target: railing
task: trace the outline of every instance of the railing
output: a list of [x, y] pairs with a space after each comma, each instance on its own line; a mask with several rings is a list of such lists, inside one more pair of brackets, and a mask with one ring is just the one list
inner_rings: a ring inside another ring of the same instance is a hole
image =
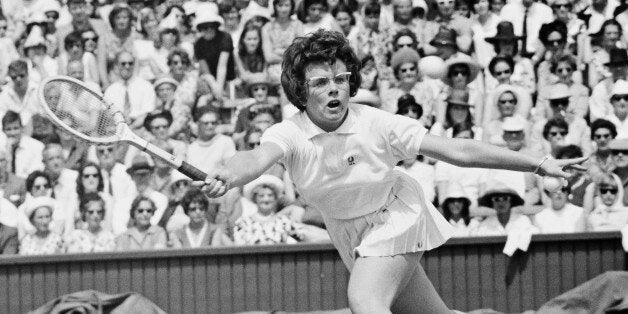
[[[305, 245], [293, 245], [108, 253], [25, 257], [17, 256], [0, 258], [0, 313], [23, 313], [63, 294], [89, 289], [112, 293], [135, 291], [143, 294], [169, 313], [229, 313], [248, 310], [277, 310], [302, 311], [347, 307], [346, 292], [348, 273], [331, 244], [309, 244]], [[453, 239], [437, 250], [426, 253], [422, 261], [428, 275], [449, 307], [461, 310], [485, 308], [514, 312], [537, 308], [546, 301], [583, 282], [609, 270], [628, 270], [626, 254], [622, 249], [620, 233], [582, 233], [584, 234], [536, 235], [527, 253], [518, 252], [511, 259], [501, 253], [505, 241], [505, 237], [467, 238]]]

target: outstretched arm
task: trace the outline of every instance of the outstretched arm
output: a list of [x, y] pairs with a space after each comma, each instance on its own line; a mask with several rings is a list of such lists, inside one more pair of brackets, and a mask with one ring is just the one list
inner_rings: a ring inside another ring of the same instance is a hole
[[230, 188], [243, 185], [253, 180], [261, 175], [269, 168], [283, 157], [283, 151], [277, 144], [271, 143], [263, 143], [253, 150], [237, 152], [227, 163], [224, 168], [218, 169], [214, 172], [210, 173], [202, 184], [204, 184], [202, 190], [210, 197], [218, 197], [224, 195]]
[[[525, 172], [534, 172], [542, 160], [513, 151], [474, 140], [460, 139], [453, 139], [426, 134], [422, 142], [420, 151], [423, 155], [444, 161], [451, 164], [463, 167], [487, 168], [502, 169]], [[539, 170], [538, 174], [568, 178], [570, 174], [564, 171], [568, 166], [579, 170], [585, 170], [582, 166], [578, 165], [588, 158], [577, 158], [575, 159], [559, 159], [561, 160], [548, 159], [543, 162]]]

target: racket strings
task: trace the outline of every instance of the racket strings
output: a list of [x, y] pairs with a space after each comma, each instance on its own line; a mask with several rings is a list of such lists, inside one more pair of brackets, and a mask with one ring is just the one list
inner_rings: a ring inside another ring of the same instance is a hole
[[71, 81], [59, 80], [53, 80], [46, 83], [43, 94], [46, 104], [59, 121], [71, 129], [82, 134], [84, 138], [105, 139], [116, 135], [116, 123], [114, 120], [112, 111], [108, 110], [107, 105], [95, 94], [91, 92], [85, 87]]

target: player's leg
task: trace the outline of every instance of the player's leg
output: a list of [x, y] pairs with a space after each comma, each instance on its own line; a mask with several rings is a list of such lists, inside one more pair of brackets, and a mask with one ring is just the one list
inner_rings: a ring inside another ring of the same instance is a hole
[[392, 312], [396, 314], [409, 313], [452, 313], [440, 297], [425, 272], [422, 266], [418, 264], [410, 280], [395, 300], [392, 307]]
[[390, 309], [395, 299], [412, 278], [413, 273], [415, 273], [421, 256], [421, 252], [416, 252], [392, 256], [374, 257], [358, 257], [355, 261], [349, 281], [348, 294], [349, 305], [353, 313], [361, 314], [364, 313], [390, 313]]

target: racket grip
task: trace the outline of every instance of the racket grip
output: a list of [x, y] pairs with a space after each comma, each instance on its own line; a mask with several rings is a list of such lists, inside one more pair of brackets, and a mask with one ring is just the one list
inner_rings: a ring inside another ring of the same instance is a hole
[[181, 165], [177, 170], [189, 177], [193, 180], [196, 181], [205, 181], [207, 174], [200, 170], [194, 166], [184, 161], [183, 161]]

